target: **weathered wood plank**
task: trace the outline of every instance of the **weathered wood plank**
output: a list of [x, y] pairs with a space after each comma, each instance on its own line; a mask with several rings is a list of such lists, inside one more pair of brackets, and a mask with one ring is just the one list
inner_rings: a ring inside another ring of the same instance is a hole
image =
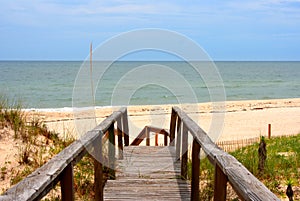
[[188, 153], [188, 130], [186, 125], [184, 124], [183, 123], [182, 134], [182, 146], [181, 151], [182, 149], [181, 164], [181, 176], [183, 179], [187, 179], [187, 169]]
[[62, 172], [60, 181], [61, 185], [61, 189], [62, 201], [71, 201], [75, 200], [74, 191], [74, 185], [73, 170], [73, 166], [71, 162], [65, 169], [63, 172]]
[[176, 144], [176, 158], [179, 162], [180, 159], [181, 149], [181, 142], [182, 132], [181, 121], [180, 117], [178, 117], [177, 124], [177, 129]]
[[193, 140], [192, 151], [192, 173], [191, 190], [191, 200], [194, 201], [199, 201], [199, 185], [200, 167], [200, 155], [199, 157], [200, 151], [200, 146], [196, 139]]
[[128, 199], [133, 200], [190, 200], [191, 191], [189, 182], [181, 179], [180, 176], [180, 162], [176, 160], [176, 154], [174, 145], [170, 147], [132, 146], [124, 147], [124, 159], [118, 161], [116, 173], [116, 180], [109, 180], [105, 186], [104, 195], [105, 200], [124, 200]]
[[170, 146], [174, 146], [175, 142], [174, 140], [175, 138], [175, 129], [176, 125], [177, 115], [176, 111], [172, 108], [171, 116], [170, 125]]
[[223, 172], [220, 167], [216, 164], [215, 167], [215, 174], [214, 191], [214, 200], [217, 201], [226, 201], [227, 189], [227, 181], [228, 181], [227, 177]]

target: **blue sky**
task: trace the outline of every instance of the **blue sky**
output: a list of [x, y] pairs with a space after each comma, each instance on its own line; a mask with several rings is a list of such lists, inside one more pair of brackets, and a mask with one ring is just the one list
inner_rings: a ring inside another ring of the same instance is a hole
[[90, 41], [96, 46], [117, 34], [134, 29], [151, 28], [159, 28], [172, 30], [187, 36], [198, 43], [215, 60], [300, 60], [300, 0], [234, 0], [218, 1], [214, 0], [206, 1], [179, 1], [175, 0], [161, 1], [141, 0], [137, 1], [129, 0], [112, 0], [108, 1], [94, 0], [81, 1], [77, 0], [26, 0], [6, 1], [0, 0], [0, 60], [84, 60], [88, 55]]

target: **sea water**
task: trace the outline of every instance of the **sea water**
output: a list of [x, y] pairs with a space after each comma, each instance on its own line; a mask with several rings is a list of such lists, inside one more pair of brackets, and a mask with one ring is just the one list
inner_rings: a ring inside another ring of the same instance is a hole
[[[110, 65], [101, 76], [93, 74], [97, 71], [98, 65], [93, 63], [92, 77], [93, 82], [84, 83], [87, 87], [79, 90], [91, 91], [92, 97], [94, 97], [93, 104], [97, 106], [111, 106], [113, 97], [121, 100], [120, 104], [125, 105], [168, 104], [182, 103], [179, 96], [185, 96], [186, 88], [181, 82], [172, 80], [172, 75], [162, 73], [158, 70], [155, 74], [157, 78], [145, 85], [140, 85], [136, 80], [141, 80], [145, 74], [135, 75], [136, 77], [129, 76], [130, 72], [150, 64], [160, 66], [165, 66], [178, 74], [190, 87], [196, 97], [196, 102], [207, 102], [211, 101], [210, 90], [203, 78], [204, 75], [200, 74], [191, 67], [187, 62], [180, 61], [166, 62], [141, 62], [119, 61]], [[10, 97], [10, 99], [21, 99], [25, 108], [72, 108], [73, 92], [80, 89], [74, 87], [83, 62], [79, 61], [0, 61], [0, 94]], [[224, 88], [227, 100], [279, 99], [284, 98], [300, 98], [300, 62], [227, 62], [213, 62], [218, 70]], [[113, 95], [117, 88], [123, 90], [124, 94], [130, 93], [130, 97], [119, 95], [115, 97]], [[157, 80], [165, 80], [166, 85], [163, 85]], [[89, 101], [85, 103], [87, 107], [91, 106]], [[128, 78], [132, 78], [130, 81], [122, 82]], [[167, 86], [169, 82], [173, 86]]]

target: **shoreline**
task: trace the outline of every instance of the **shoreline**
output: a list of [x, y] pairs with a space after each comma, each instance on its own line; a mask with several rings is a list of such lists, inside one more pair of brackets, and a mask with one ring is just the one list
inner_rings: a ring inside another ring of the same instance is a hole
[[[300, 98], [285, 98], [283, 99], [260, 99], [240, 100], [233, 100], [225, 101], [227, 108], [229, 104], [230, 105], [235, 104], [242, 105], [249, 102], [250, 107], [252, 102], [253, 103], [254, 103], [253, 107], [257, 104], [272, 104], [276, 103], [277, 105], [282, 106], [282, 102], [286, 103], [290, 102], [298, 105], [296, 107], [300, 106]], [[119, 106], [96, 106], [86, 107], [89, 108], [93, 108], [97, 110], [125, 107], [143, 107], [164, 106], [168, 106], [189, 105], [200, 105], [198, 106], [204, 105], [202, 106], [209, 104], [210, 106], [212, 102], [202, 102], [198, 103], [192, 103], [174, 104], [170, 104], [150, 105], [139, 105]], [[72, 107], [59, 107], [57, 108], [23, 108], [22, 111], [29, 112], [73, 112], [74, 108]], [[296, 106], [291, 106], [294, 107]]]
[[[213, 119], [219, 115], [224, 116], [223, 131], [217, 136], [210, 136], [215, 140], [237, 140], [261, 136], [267, 134], [268, 123], [272, 125], [272, 136], [295, 134], [300, 133], [300, 98], [294, 98], [290, 99], [253, 100], [233, 101], [226, 101], [225, 112], [221, 114], [213, 112], [212, 102], [204, 103], [175, 105], [180, 107], [208, 133]], [[130, 136], [134, 137], [147, 125], [151, 125], [162, 128], [169, 129], [169, 125], [171, 109], [173, 105], [140, 105], [138, 106], [128, 106]], [[46, 123], [49, 129], [59, 132], [62, 136], [71, 135], [76, 135], [77, 128], [75, 124], [73, 110], [40, 110], [36, 109], [26, 112], [31, 116], [37, 116]], [[114, 109], [120, 107], [96, 107], [96, 110], [92, 111], [96, 116], [97, 124], [111, 114]], [[93, 115], [89, 118], [96, 119]], [[85, 113], [84, 118], [87, 117]]]

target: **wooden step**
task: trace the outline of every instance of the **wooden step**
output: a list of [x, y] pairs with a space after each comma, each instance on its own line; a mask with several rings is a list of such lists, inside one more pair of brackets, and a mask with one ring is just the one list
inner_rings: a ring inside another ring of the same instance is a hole
[[180, 164], [175, 157], [175, 148], [168, 146], [164, 147], [138, 146], [130, 146], [124, 148], [124, 159], [117, 161], [116, 176], [116, 180], [109, 180], [105, 186], [104, 193], [104, 199], [107, 200], [190, 200], [190, 185], [188, 181], [180, 179]]

